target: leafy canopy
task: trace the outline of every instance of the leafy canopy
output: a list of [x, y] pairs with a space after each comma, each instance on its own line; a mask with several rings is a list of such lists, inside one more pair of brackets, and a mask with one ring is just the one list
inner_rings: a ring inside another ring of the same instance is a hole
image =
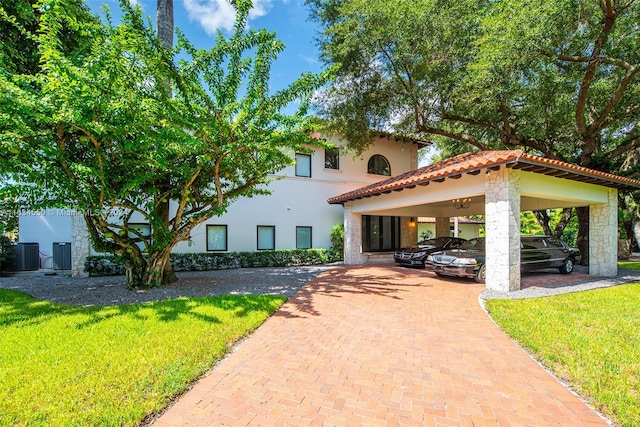
[[[367, 127], [392, 127], [400, 131], [413, 131], [429, 134], [448, 155], [471, 149], [518, 148], [597, 169], [638, 177], [640, 98], [640, 30], [638, 23], [640, 4], [637, 0], [506, 0], [497, 2], [482, 0], [393, 0], [381, 2], [362, 0], [306, 0], [312, 9], [312, 17], [324, 26], [320, 40], [324, 61], [340, 66], [338, 76], [321, 104], [326, 115], [335, 119], [340, 127], [362, 135]], [[362, 136], [358, 141], [365, 146], [369, 141]]]
[[[83, 213], [96, 249], [123, 255], [131, 285], [161, 283], [170, 250], [178, 242], [189, 239], [191, 228], [223, 212], [235, 199], [266, 193], [271, 174], [292, 163], [290, 150], [302, 150], [312, 141], [305, 131], [310, 125], [306, 113], [310, 93], [321, 85], [326, 76], [306, 74], [275, 94], [269, 91], [270, 66], [284, 47], [271, 31], [245, 30], [251, 1], [236, 1], [237, 15], [234, 30], [228, 38], [219, 32], [211, 50], [197, 49], [179, 32], [176, 50], [164, 50], [151, 27], [128, 1], [122, 1], [123, 17], [118, 26], [80, 13], [83, 7], [72, 0], [42, 0], [38, 10], [38, 31], [30, 32], [17, 20], [3, 12], [4, 22], [36, 43], [40, 71], [36, 73], [0, 65], [0, 170], [13, 184], [4, 187], [4, 194], [19, 195], [28, 208], [73, 207]], [[81, 43], [69, 50], [63, 40], [69, 29], [82, 35]], [[147, 237], [127, 225], [131, 221], [151, 223], [151, 236]], [[299, 100], [301, 107], [293, 114], [284, 113], [284, 108]]]

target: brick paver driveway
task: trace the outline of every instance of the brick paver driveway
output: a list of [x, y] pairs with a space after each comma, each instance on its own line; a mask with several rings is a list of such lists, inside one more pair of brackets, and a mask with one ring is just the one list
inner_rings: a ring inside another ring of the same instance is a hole
[[449, 280], [438, 278], [428, 272], [391, 266], [368, 266], [364, 267], [339, 267], [324, 273], [304, 288], [180, 400], [156, 421], [156, 426], [181, 425], [273, 425], [277, 426], [336, 425], [390, 426], [395, 425], [489, 426], [608, 425], [596, 413], [556, 381], [498, 329], [479, 306], [478, 295], [485, 287], [468, 280]]

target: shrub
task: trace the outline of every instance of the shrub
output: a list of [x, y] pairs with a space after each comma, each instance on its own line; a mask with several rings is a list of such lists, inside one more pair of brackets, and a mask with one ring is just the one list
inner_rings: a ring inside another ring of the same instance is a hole
[[[310, 265], [318, 265], [337, 261], [342, 259], [342, 251], [338, 254], [332, 249], [297, 249], [289, 250], [250, 252], [213, 253], [191, 253], [171, 254], [171, 263], [174, 271], [202, 271], [226, 269], [260, 267], [276, 267]], [[124, 268], [120, 258], [112, 255], [89, 256], [85, 263], [85, 270], [91, 276], [118, 275], [124, 274]]]
[[340, 259], [342, 259], [342, 254], [344, 250], [344, 224], [336, 224], [332, 229], [330, 234], [330, 238], [332, 246], [331, 249], [335, 251], [340, 253]]
[[11, 265], [15, 255], [11, 244], [11, 240], [6, 236], [0, 234], [0, 271], [4, 271], [10, 269], [11, 269]]

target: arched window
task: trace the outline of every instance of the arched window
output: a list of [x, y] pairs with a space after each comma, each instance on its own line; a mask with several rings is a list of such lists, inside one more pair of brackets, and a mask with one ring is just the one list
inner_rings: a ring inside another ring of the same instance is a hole
[[368, 162], [368, 173], [380, 175], [391, 176], [391, 172], [390, 165], [388, 161], [384, 156], [380, 155], [373, 155]]

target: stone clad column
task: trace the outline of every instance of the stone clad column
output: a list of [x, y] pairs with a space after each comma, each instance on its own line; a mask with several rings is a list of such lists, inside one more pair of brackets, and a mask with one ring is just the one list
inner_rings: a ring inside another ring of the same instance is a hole
[[445, 237], [450, 236], [450, 217], [435, 217], [435, 237]]
[[[400, 243], [401, 247], [407, 247], [416, 246], [418, 241], [417, 226], [417, 217], [404, 217], [400, 217], [401, 239]], [[414, 221], [410, 221], [413, 218]]]
[[84, 272], [84, 267], [86, 259], [90, 254], [91, 246], [89, 233], [82, 213], [76, 211], [71, 217], [72, 243], [71, 241], [71, 260], [72, 276], [88, 277], [88, 273]]
[[486, 250], [486, 288], [504, 292], [520, 290], [520, 185], [521, 171], [502, 167], [497, 171], [489, 171], [485, 178]]
[[344, 245], [344, 263], [348, 265], [360, 265], [365, 264], [367, 259], [362, 253], [362, 215], [357, 213], [352, 213], [352, 200], [344, 203], [344, 226], [345, 230]]
[[608, 188], [608, 204], [589, 205], [589, 274], [594, 275], [608, 277], [612, 277], [617, 275], [617, 254], [618, 210], [618, 194], [617, 190], [613, 188]]

